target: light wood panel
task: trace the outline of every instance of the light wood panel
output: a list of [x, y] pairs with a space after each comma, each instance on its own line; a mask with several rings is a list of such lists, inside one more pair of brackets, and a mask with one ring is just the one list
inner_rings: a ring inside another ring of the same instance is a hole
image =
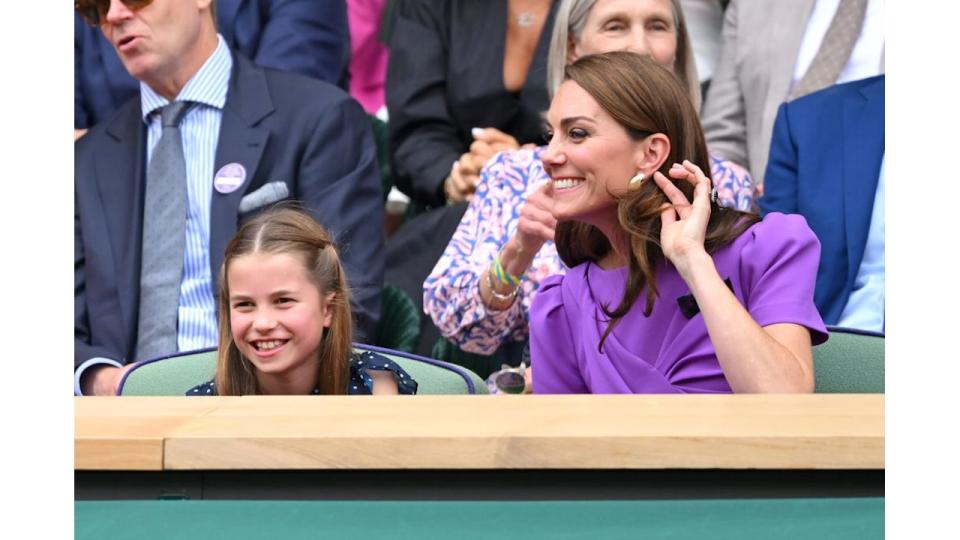
[[164, 441], [174, 427], [196, 419], [222, 405], [201, 400], [190, 400], [153, 397], [75, 397], [75, 470], [163, 470]]
[[[85, 417], [91, 411], [78, 407], [78, 468], [105, 468], [103, 449], [95, 462], [87, 459], [79, 437], [83, 432], [85, 445], [108, 432], [113, 437], [160, 436], [163, 441], [163, 469], [263, 469], [598, 468], [691, 468], [882, 469], [884, 465], [884, 395], [799, 395], [653, 396], [470, 396], [167, 398], [109, 398], [126, 413], [94, 416], [89, 424]], [[141, 422], [130, 432], [130, 421], [141, 416], [154, 426], [144, 434]], [[118, 460], [128, 462], [117, 443]]]

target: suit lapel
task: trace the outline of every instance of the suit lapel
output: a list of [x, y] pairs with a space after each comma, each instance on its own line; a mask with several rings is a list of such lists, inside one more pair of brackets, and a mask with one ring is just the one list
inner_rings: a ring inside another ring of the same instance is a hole
[[880, 167], [884, 152], [884, 79], [879, 79], [875, 83], [862, 87], [859, 92], [848, 97], [843, 104], [842, 161], [842, 174], [844, 209], [848, 262], [848, 287], [856, 276], [863, 256], [874, 204]]
[[216, 281], [226, 245], [237, 229], [239, 204], [244, 194], [258, 187], [265, 181], [262, 177], [254, 181], [258, 166], [269, 136], [269, 129], [257, 126], [260, 121], [274, 110], [263, 72], [253, 66], [241, 56], [233, 55], [234, 66], [223, 114], [214, 166], [214, 174], [225, 165], [234, 163], [242, 165], [246, 172], [245, 179], [238, 189], [230, 193], [221, 193], [215, 190], [211, 178], [212, 197], [211, 201], [210, 252], [211, 276]]
[[116, 269], [132, 269], [129, 271], [117, 271], [116, 275], [122, 319], [127, 325], [135, 322], [139, 296], [139, 288], [145, 165], [145, 128], [141, 116], [140, 100], [136, 99], [125, 105], [123, 113], [116, 115], [106, 128], [108, 136], [102, 149], [95, 156], [95, 176], [108, 232]]
[[[786, 2], [778, 2], [769, 17], [769, 24], [765, 25], [767, 36], [766, 43], [777, 43], [776, 47], [770, 47], [772, 55], [770, 65], [764, 67], [770, 70], [770, 86], [767, 94], [767, 103], [764, 111], [772, 110], [774, 115], [781, 102], [785, 102], [791, 84], [798, 54], [808, 22], [816, 0], [791, 0]], [[771, 117], [770, 125], [774, 124]]]

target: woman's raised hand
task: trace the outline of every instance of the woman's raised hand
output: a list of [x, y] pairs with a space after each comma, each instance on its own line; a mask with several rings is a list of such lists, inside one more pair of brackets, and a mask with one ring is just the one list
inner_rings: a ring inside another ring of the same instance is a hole
[[552, 212], [554, 203], [552, 182], [548, 181], [530, 195], [520, 209], [517, 231], [517, 239], [526, 250], [538, 251], [545, 241], [554, 239], [557, 221]]
[[552, 182], [547, 182], [532, 193], [520, 208], [517, 229], [501, 251], [501, 262], [508, 273], [517, 276], [523, 275], [547, 240], [553, 240], [557, 223], [552, 212], [554, 202]]
[[671, 177], [680, 180], [685, 180], [694, 185], [694, 199], [692, 205], [676, 186], [660, 172], [654, 172], [654, 181], [670, 201], [671, 205], [664, 205], [661, 215], [661, 246], [664, 254], [683, 276], [687, 276], [691, 261], [698, 256], [705, 254], [704, 243], [707, 226], [711, 214], [710, 197], [712, 186], [711, 181], [700, 168], [688, 160], [684, 160], [683, 164], [675, 164], [668, 172]]

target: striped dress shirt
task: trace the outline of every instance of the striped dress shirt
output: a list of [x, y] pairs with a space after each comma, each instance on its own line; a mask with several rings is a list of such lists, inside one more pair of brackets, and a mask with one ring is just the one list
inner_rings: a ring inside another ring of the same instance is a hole
[[[193, 103], [179, 124], [186, 166], [188, 200], [184, 262], [180, 286], [178, 317], [178, 351], [184, 351], [216, 346], [218, 341], [217, 317], [209, 257], [210, 221], [214, 161], [233, 60], [223, 38], [218, 35], [218, 45], [214, 53], [187, 83], [174, 100]], [[147, 125], [147, 166], [162, 132], [160, 109], [170, 102], [141, 81], [140, 86], [143, 122]]]

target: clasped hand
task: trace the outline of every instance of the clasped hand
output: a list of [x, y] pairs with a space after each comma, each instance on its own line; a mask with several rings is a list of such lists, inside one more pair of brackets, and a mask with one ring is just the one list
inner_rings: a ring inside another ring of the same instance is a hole
[[497, 152], [519, 149], [520, 146], [515, 138], [495, 128], [490, 127], [486, 128], [473, 128], [472, 133], [474, 140], [470, 147], [469, 151], [464, 153], [453, 165], [451, 172], [444, 185], [446, 196], [453, 202], [468, 200], [476, 188], [481, 170]]

